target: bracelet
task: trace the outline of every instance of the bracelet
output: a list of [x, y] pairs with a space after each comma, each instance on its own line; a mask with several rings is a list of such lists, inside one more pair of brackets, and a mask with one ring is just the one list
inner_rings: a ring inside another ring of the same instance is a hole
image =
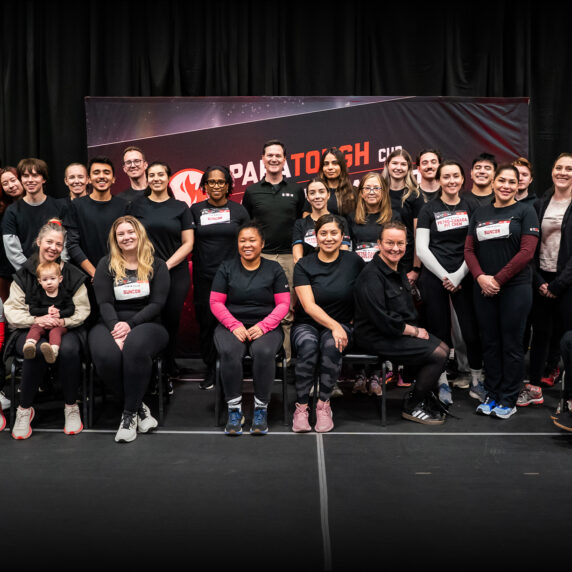
[[414, 271], [417, 273], [420, 273], [421, 269], [421, 267], [419, 266], [413, 266], [412, 269]]

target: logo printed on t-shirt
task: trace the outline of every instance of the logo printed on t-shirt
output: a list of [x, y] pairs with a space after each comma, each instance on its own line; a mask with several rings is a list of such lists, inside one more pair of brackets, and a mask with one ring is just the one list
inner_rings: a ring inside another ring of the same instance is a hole
[[222, 208], [220, 209], [202, 209], [201, 211], [200, 222], [201, 226], [206, 226], [214, 224], [226, 223], [230, 223], [230, 208]]
[[306, 232], [306, 233], [304, 237], [304, 242], [309, 245], [315, 248], [317, 247], [317, 241], [315, 233], [315, 229], [311, 229]]
[[483, 241], [500, 238], [506, 238], [510, 236], [509, 228], [511, 220], [490, 221], [482, 222], [477, 225], [476, 232], [478, 241]]
[[117, 281], [114, 284], [114, 293], [115, 299], [123, 301], [147, 297], [150, 293], [150, 286], [148, 281], [139, 281], [134, 277], [128, 277], [121, 282]]
[[468, 227], [469, 223], [469, 219], [467, 211], [457, 211], [451, 212], [449, 211], [435, 212], [435, 220], [438, 232], [442, 232], [455, 229]]
[[376, 243], [365, 242], [356, 245], [356, 248], [355, 252], [366, 262], [370, 262], [373, 258], [379, 251], [379, 248]]

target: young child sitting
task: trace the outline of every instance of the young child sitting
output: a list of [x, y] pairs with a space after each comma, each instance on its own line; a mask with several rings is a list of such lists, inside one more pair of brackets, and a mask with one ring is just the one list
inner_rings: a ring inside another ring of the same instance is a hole
[[67, 333], [63, 318], [72, 316], [75, 310], [71, 297], [60, 291], [59, 286], [63, 279], [59, 264], [55, 262], [48, 262], [37, 265], [36, 274], [41, 288], [30, 302], [29, 309], [31, 316], [48, 316], [54, 319], [54, 325], [46, 327], [35, 324], [29, 329], [23, 349], [24, 359], [34, 359], [36, 355], [36, 346], [38, 341], [48, 333], [49, 343], [45, 342], [41, 344], [40, 349], [47, 363], [51, 364], [55, 362], [58, 354], [62, 336]]

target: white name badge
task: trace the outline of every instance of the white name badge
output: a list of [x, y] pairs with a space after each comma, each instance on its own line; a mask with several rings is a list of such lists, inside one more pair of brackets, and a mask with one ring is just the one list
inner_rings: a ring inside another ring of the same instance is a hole
[[205, 226], [215, 224], [226, 223], [230, 223], [230, 209], [226, 208], [220, 209], [203, 209], [201, 212], [200, 222], [201, 226]]
[[138, 282], [129, 282], [122, 284], [118, 284], [114, 285], [114, 295], [116, 300], [124, 301], [147, 297], [150, 293], [150, 286], [148, 281]]
[[366, 262], [370, 262], [373, 258], [379, 251], [379, 247], [374, 243], [361, 243], [356, 246], [355, 252]]
[[442, 232], [461, 228], [468, 227], [469, 221], [468, 213], [465, 211], [456, 211], [454, 212], [444, 211], [435, 213], [435, 219], [438, 232]]
[[304, 237], [304, 242], [309, 245], [315, 248], [317, 247], [317, 241], [314, 228], [312, 229], [307, 231], [305, 236]]
[[483, 241], [500, 238], [506, 238], [510, 236], [509, 227], [511, 220], [502, 220], [500, 221], [493, 221], [479, 223], [476, 229], [477, 237], [478, 241]]

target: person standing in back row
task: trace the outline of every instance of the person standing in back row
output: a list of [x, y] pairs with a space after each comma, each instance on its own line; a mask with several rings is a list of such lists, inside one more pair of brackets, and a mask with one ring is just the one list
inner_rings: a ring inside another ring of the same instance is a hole
[[296, 183], [284, 179], [283, 171], [286, 161], [286, 152], [284, 143], [276, 139], [266, 141], [263, 147], [262, 159], [266, 172], [261, 181], [247, 188], [244, 195], [242, 204], [246, 209], [251, 219], [256, 220], [261, 226], [265, 239], [265, 244], [262, 254], [264, 258], [276, 261], [281, 265], [286, 275], [290, 289], [290, 309], [282, 323], [284, 334], [284, 346], [288, 364], [291, 358], [290, 339], [290, 330], [293, 318], [293, 310], [295, 302], [295, 294], [293, 290], [293, 274], [294, 262], [291, 248], [293, 227], [297, 219], [302, 217], [305, 199], [303, 189]]
[[123, 171], [129, 177], [130, 187], [124, 190], [116, 196], [130, 203], [145, 196], [145, 192], [148, 186], [146, 172], [148, 165], [143, 152], [139, 147], [133, 146], [128, 146], [123, 153]]

